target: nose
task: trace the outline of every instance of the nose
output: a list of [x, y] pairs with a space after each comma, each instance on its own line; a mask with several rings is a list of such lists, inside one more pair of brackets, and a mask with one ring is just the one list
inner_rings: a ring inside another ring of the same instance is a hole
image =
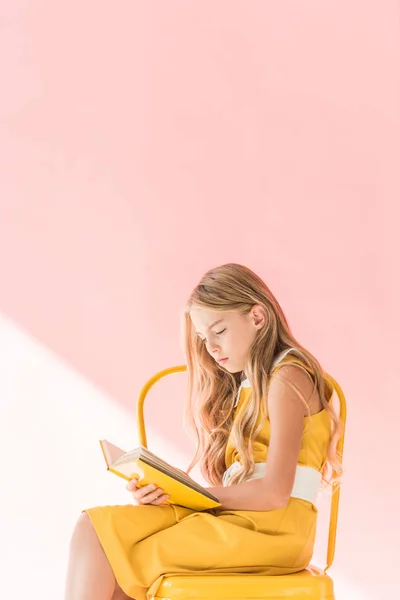
[[210, 354], [214, 354], [220, 350], [220, 348], [218, 344], [215, 341], [211, 341], [211, 340], [207, 342], [207, 347]]
[[210, 350], [212, 354], [216, 354], [215, 353], [220, 351], [220, 347], [216, 344], [215, 343], [210, 346]]

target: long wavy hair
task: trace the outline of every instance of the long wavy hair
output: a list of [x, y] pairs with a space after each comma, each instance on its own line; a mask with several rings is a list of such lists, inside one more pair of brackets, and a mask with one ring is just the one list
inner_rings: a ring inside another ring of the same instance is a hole
[[[289, 348], [295, 348], [300, 362], [311, 370], [312, 375], [304, 368], [318, 392], [324, 408], [331, 418], [331, 433], [326, 459], [322, 468], [323, 485], [329, 485], [340, 478], [342, 469], [337, 450], [337, 445], [342, 429], [340, 420], [329, 401], [333, 391], [324, 377], [324, 371], [315, 357], [297, 342], [293, 335], [280, 305], [263, 280], [248, 268], [239, 264], [229, 263], [212, 269], [206, 273], [191, 294], [184, 311], [183, 320], [183, 341], [188, 373], [188, 388], [185, 423], [195, 434], [197, 442], [196, 453], [186, 472], [190, 472], [199, 462], [202, 475], [212, 485], [221, 485], [225, 467], [225, 453], [228, 439], [231, 434], [240, 457], [242, 469], [229, 477], [228, 486], [242, 481], [252, 474], [254, 469], [254, 460], [252, 452], [252, 443], [268, 417], [267, 396], [273, 362], [277, 354]], [[234, 419], [234, 405], [243, 373], [230, 373], [221, 368], [208, 352], [204, 343], [195, 332], [189, 312], [195, 307], [223, 311], [237, 311], [243, 315], [247, 315], [256, 304], [265, 308], [268, 323], [258, 331], [249, 353], [245, 373], [250, 382], [252, 390], [251, 400], [243, 411]], [[295, 389], [307, 408], [308, 404], [301, 392]]]

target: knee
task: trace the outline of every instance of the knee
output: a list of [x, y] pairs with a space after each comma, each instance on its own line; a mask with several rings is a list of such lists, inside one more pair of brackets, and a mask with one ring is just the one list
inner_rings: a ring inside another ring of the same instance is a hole
[[95, 543], [96, 541], [98, 544], [98, 539], [89, 515], [85, 512], [82, 512], [77, 522], [73, 531], [70, 543], [71, 549], [82, 549], [82, 546]]

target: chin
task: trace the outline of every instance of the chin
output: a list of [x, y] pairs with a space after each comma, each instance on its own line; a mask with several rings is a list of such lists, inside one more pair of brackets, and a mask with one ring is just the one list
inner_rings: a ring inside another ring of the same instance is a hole
[[233, 374], [241, 372], [241, 369], [240, 369], [235, 366], [224, 366], [223, 368], [227, 371]]

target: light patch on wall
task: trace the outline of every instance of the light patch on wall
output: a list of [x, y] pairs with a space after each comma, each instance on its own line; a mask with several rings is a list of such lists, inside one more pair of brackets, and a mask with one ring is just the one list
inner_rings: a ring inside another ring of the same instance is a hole
[[[1, 584], [9, 600], [19, 600], [24, 597], [54, 600], [62, 600], [69, 540], [75, 522], [83, 508], [103, 504], [125, 504], [131, 502], [123, 480], [106, 471], [98, 440], [103, 437], [128, 450], [139, 444], [133, 412], [121, 409], [116, 402], [79, 373], [69, 367], [56, 355], [10, 321], [4, 316], [0, 316], [0, 422], [1, 492], [0, 501], [2, 556], [2, 568], [7, 577]], [[184, 455], [166, 439], [151, 432], [151, 449], [179, 467], [184, 469], [190, 457]]]

